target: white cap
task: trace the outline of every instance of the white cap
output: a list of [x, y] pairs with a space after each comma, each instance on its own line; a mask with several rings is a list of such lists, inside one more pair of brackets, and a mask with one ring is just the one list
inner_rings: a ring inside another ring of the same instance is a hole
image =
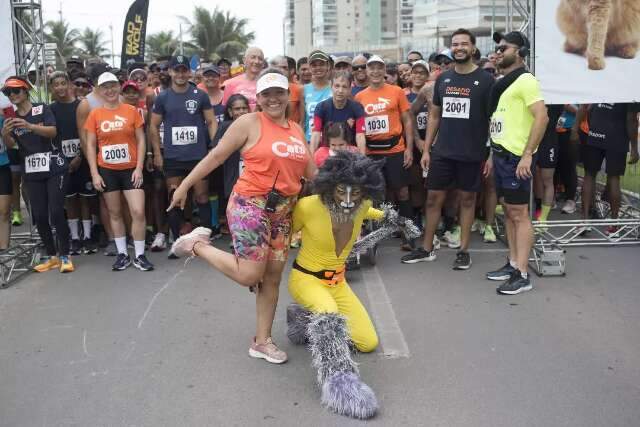
[[411, 67], [411, 69], [412, 69], [417, 66], [423, 66], [429, 73], [431, 72], [429, 64], [426, 61], [422, 60], [416, 60], [418, 61], [414, 61]]
[[288, 90], [289, 88], [289, 83], [287, 77], [281, 74], [277, 73], [267, 73], [258, 79], [256, 87], [256, 93], [260, 93], [265, 90], [274, 87], [276, 87]]
[[137, 69], [133, 69], [129, 74], [129, 79], [131, 79], [131, 76], [135, 73], [139, 73], [137, 72], [143, 73], [146, 77], [147, 73], [144, 69], [140, 68], [135, 68]]
[[376, 55], [372, 55], [367, 61], [367, 65], [373, 63], [380, 63], [384, 65], [385, 65], [385, 63], [383, 59], [380, 56]]
[[106, 83], [111, 82], [115, 82], [119, 83], [118, 79], [113, 73], [109, 72], [104, 72], [99, 76], [97, 85], [100, 86]]

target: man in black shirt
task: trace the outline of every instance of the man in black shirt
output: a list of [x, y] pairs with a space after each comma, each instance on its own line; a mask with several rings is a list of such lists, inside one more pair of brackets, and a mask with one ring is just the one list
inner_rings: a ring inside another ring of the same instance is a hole
[[457, 270], [466, 270], [471, 266], [471, 260], [467, 250], [469, 245], [471, 226], [474, 218], [476, 194], [481, 188], [481, 170], [485, 156], [489, 122], [488, 102], [490, 90], [493, 84], [493, 78], [473, 63], [472, 57], [475, 51], [475, 36], [467, 30], [459, 29], [452, 34], [451, 49], [455, 63], [455, 68], [442, 73], [435, 82], [433, 97], [433, 103], [429, 110], [425, 143], [421, 164], [424, 170], [428, 171], [427, 182], [426, 223], [423, 246], [402, 258], [402, 263], [411, 263], [436, 260], [436, 255], [433, 246], [433, 239], [448, 190], [460, 190], [460, 204], [461, 248], [452, 267]]

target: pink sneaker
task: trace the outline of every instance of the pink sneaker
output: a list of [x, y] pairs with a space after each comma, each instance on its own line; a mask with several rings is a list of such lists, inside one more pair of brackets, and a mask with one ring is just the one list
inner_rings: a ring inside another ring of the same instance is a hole
[[251, 345], [249, 349], [249, 356], [255, 358], [259, 358], [264, 359], [270, 363], [279, 364], [286, 362], [288, 358], [286, 353], [280, 350], [273, 342], [270, 336], [264, 344], [257, 344], [254, 337], [253, 343]]
[[179, 237], [172, 245], [171, 252], [179, 257], [186, 256], [194, 256], [193, 249], [196, 243], [200, 242], [209, 245], [210, 243], [209, 239], [212, 231], [210, 229], [203, 227], [198, 227], [187, 234]]

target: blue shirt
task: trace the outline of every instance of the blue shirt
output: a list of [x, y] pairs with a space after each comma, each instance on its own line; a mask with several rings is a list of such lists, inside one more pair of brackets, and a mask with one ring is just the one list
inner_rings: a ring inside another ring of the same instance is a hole
[[[4, 166], [8, 164], [9, 164], [9, 160], [7, 152], [7, 148], [3, 141], [1, 137], [0, 138], [0, 166]], [[4, 117], [0, 117], [0, 127], [1, 129], [4, 123]]]
[[164, 158], [182, 161], [189, 161], [200, 160], [206, 156], [209, 139], [207, 126], [203, 112], [212, 108], [209, 96], [203, 91], [190, 86], [185, 93], [177, 93], [171, 87], [163, 91], [157, 96], [152, 112], [163, 116], [164, 132]]
[[333, 99], [329, 98], [317, 104], [314, 115], [313, 123], [314, 131], [318, 131], [323, 132], [326, 127], [332, 123], [343, 122], [347, 124], [350, 131], [349, 140], [348, 142], [355, 143], [355, 137], [356, 133], [364, 133], [364, 122], [365, 114], [363, 106], [358, 102], [348, 99], [343, 109], [337, 109], [334, 104]]
[[313, 127], [313, 120], [314, 114], [317, 104], [326, 99], [330, 98], [332, 94], [330, 84], [319, 90], [315, 89], [313, 83], [309, 83], [303, 86], [303, 94], [305, 106], [305, 115], [304, 119], [305, 129], [305, 134], [307, 141], [309, 141]]

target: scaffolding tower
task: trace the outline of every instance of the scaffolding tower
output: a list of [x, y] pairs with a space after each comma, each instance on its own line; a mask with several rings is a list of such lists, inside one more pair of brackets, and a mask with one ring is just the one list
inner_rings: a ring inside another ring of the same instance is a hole
[[11, 6], [12, 26], [15, 58], [16, 75], [28, 76], [29, 71], [35, 71], [35, 80], [30, 82], [39, 90], [34, 91], [35, 98], [34, 101], [47, 102], [48, 100], [44, 99], [47, 92], [47, 83], [44, 52], [45, 46], [45, 40], [41, 0], [11, 0]]

